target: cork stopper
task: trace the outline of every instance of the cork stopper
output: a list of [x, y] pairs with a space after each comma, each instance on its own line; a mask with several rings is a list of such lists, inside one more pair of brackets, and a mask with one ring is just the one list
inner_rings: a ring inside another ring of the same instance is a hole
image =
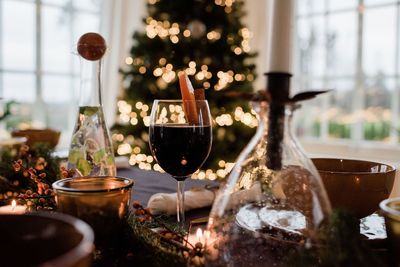
[[101, 59], [104, 55], [107, 49], [105, 40], [100, 34], [92, 32], [90, 32], [81, 36], [78, 41], [77, 48], [78, 53], [84, 58], [91, 61], [95, 61]]

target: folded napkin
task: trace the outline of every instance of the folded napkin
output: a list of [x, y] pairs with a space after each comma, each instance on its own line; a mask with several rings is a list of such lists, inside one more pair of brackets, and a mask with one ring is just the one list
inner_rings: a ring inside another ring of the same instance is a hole
[[117, 170], [118, 169], [130, 168], [131, 167], [129, 163], [129, 159], [127, 157], [123, 156], [117, 156], [119, 157], [115, 157], [115, 162]]
[[[211, 189], [201, 188], [194, 188], [188, 191], [185, 191], [185, 195], [184, 210], [187, 211], [195, 209], [200, 208], [211, 206], [215, 198], [216, 194], [215, 190]], [[158, 214], [165, 213], [169, 215], [176, 214], [177, 210], [176, 211], [177, 193], [158, 193], [151, 196], [146, 207], [150, 208], [153, 214]], [[252, 202], [257, 200], [256, 197], [259, 196], [258, 191], [260, 190], [260, 186], [256, 183], [252, 188], [245, 190], [241, 190], [232, 194], [231, 198], [229, 203], [227, 203], [227, 208], [232, 208], [244, 201], [247, 202]]]
[[[185, 198], [184, 207], [185, 211], [189, 211], [189, 210], [211, 206], [215, 196], [215, 191], [202, 188], [194, 188], [188, 191], [185, 191]], [[153, 214], [158, 214], [165, 213], [171, 215], [176, 214], [177, 210], [176, 204], [177, 200], [177, 193], [169, 193], [171, 194], [163, 193], [156, 193], [150, 197], [147, 207], [150, 208]]]

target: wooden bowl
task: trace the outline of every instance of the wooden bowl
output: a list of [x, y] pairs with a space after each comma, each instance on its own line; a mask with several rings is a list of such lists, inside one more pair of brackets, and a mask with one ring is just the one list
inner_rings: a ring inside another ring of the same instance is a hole
[[87, 267], [91, 266], [91, 262], [93, 246], [93, 232], [89, 226], [84, 222], [73, 217], [57, 213], [38, 213], [27, 215], [0, 215], [0, 234], [3, 240], [0, 244], [1, 266], [46, 266], [69, 267]]
[[60, 136], [60, 132], [52, 129], [28, 129], [24, 130], [17, 130], [12, 132], [12, 136], [15, 137], [27, 137], [27, 142], [25, 143], [29, 146], [31, 146], [38, 143], [42, 143], [46, 144], [50, 147], [48, 148], [53, 148], [58, 144]]
[[321, 177], [333, 208], [339, 208], [348, 210], [352, 212], [359, 218], [365, 217], [376, 211], [380, 202], [388, 197], [393, 187], [396, 171], [395, 167], [386, 164], [361, 160], [327, 158], [314, 158], [312, 160], [318, 171]]

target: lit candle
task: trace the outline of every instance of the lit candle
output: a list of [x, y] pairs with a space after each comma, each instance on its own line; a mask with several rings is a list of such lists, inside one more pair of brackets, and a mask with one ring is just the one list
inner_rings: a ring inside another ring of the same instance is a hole
[[188, 243], [189, 243], [193, 246], [194, 246], [198, 243], [201, 243], [204, 247], [205, 243], [205, 234], [206, 230], [203, 235], [203, 232], [201, 228], [197, 228], [196, 233], [194, 234], [189, 234], [188, 239]]
[[294, 5], [293, 0], [274, 0], [273, 3], [271, 24], [270, 45], [270, 60], [269, 65], [268, 72], [278, 72], [291, 73], [292, 65], [292, 56], [294, 13]]
[[205, 240], [204, 239], [203, 232], [201, 228], [198, 228], [196, 232], [196, 234], [197, 242], [198, 242], [204, 245], [205, 241], [204, 243]]
[[215, 234], [211, 235], [211, 233], [209, 230], [205, 230], [203, 236], [204, 234], [204, 241], [205, 249], [207, 256], [210, 260], [215, 260], [218, 258], [219, 252], [217, 246], [219, 241], [220, 241], [218, 237]]
[[15, 200], [12, 200], [12, 203], [13, 204], [0, 207], [0, 214], [16, 214], [14, 215], [20, 214], [24, 214], [26, 211], [26, 207], [21, 205], [17, 205]]

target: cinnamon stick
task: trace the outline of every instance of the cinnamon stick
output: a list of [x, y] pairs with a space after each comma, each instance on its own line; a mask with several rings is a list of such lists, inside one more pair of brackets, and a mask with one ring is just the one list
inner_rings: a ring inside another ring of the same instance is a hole
[[198, 120], [197, 113], [194, 91], [193, 87], [186, 73], [182, 72], [179, 75], [179, 79], [180, 89], [182, 97], [184, 110], [187, 120], [189, 124], [194, 124], [194, 125], [198, 124]]

